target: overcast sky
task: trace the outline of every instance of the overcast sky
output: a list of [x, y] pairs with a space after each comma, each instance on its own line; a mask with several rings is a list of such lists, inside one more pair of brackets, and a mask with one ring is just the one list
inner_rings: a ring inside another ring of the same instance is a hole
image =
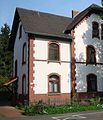
[[77, 10], [81, 11], [88, 7], [90, 5], [94, 3], [98, 5], [101, 5], [101, 0], [0, 0], [0, 27], [3, 26], [4, 23], [7, 23], [11, 28], [14, 16], [14, 14], [16, 7], [18, 7], [34, 10], [50, 13], [64, 16], [68, 16], [71, 17], [71, 10]]

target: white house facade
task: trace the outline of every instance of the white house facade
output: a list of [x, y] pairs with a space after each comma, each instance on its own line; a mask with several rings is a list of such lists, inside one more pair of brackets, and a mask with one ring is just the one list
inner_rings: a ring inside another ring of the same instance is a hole
[[[67, 24], [69, 20], [68, 18], [49, 14], [47, 14], [35, 11], [31, 11], [19, 8], [17, 8], [17, 10], [15, 14], [16, 18], [18, 16], [18, 20], [21, 16], [21, 20], [16, 23], [16, 19], [14, 16], [14, 23], [18, 24], [16, 25], [17, 28], [15, 36], [13, 35], [15, 38], [14, 48], [13, 46], [14, 52], [13, 77], [17, 77], [18, 79], [16, 83], [18, 87], [16, 93], [17, 91], [17, 99], [18, 99], [22, 102], [29, 101], [29, 103], [38, 101], [42, 100], [44, 102], [48, 104], [65, 104], [69, 102], [70, 102], [71, 96], [71, 38], [68, 38], [68, 35], [65, 35], [62, 33]], [[26, 10], [26, 14], [28, 14], [30, 18], [29, 19], [32, 17], [35, 19], [36, 15], [38, 18], [34, 23], [37, 27], [36, 22], [40, 21], [41, 29], [39, 26], [39, 35], [38, 33], [34, 31], [32, 32], [28, 32], [30, 28], [31, 31], [32, 24], [27, 28], [30, 21], [27, 22], [23, 19], [27, 19], [26, 16], [22, 16], [22, 12], [24, 14], [25, 12]], [[48, 27], [49, 24], [51, 26], [49, 26], [51, 30], [45, 31], [49, 33], [46, 33], [45, 35], [44, 31], [46, 26]], [[58, 30], [56, 26], [53, 26], [54, 23], [63, 28], [58, 32], [59, 28]], [[44, 22], [46, 23], [41, 23], [41, 18]], [[44, 17], [47, 16], [51, 18], [49, 19]], [[54, 29], [54, 33], [52, 33], [52, 29]], [[41, 33], [42, 28], [44, 33]], [[60, 24], [62, 21], [64, 25]], [[43, 27], [42, 24], [44, 24], [44, 28], [41, 27]], [[20, 14], [19, 17], [17, 14]], [[33, 12], [34, 16], [32, 16]], [[48, 25], [47, 23], [48, 20]], [[65, 21], [66, 23], [63, 22]]]
[[[64, 100], [64, 103], [66, 98], [67, 102], [70, 100], [71, 86], [71, 65], [70, 61], [71, 57], [70, 52], [70, 43], [68, 42], [64, 42], [56, 40], [54, 41], [49, 39], [45, 39], [37, 38], [33, 41], [34, 46], [33, 50], [35, 51], [33, 55], [34, 59], [33, 63], [35, 64], [33, 68], [34, 72], [35, 71], [33, 75], [35, 79], [34, 78], [33, 83], [34, 85], [33, 90], [35, 94], [34, 96], [37, 97], [34, 99], [39, 100], [37, 99], [41, 100], [41, 98], [45, 100], [46, 101], [48, 101], [48, 99], [54, 101], [63, 102]], [[58, 46], [58, 50], [59, 58], [57, 61], [53, 60], [49, 57], [51, 53], [51, 45]], [[58, 81], [55, 80], [58, 78]], [[58, 99], [59, 97], [60, 99], [60, 100]], [[55, 81], [52, 80], [54, 79]]]

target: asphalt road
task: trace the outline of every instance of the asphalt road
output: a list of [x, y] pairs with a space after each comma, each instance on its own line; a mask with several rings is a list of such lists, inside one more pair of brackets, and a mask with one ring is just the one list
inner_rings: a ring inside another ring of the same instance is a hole
[[34, 116], [26, 116], [15, 118], [9, 118], [1, 116], [0, 115], [0, 120], [103, 120], [103, 110], [99, 111], [93, 111], [87, 112], [75, 113], [71, 113], [59, 115], [48, 115]]

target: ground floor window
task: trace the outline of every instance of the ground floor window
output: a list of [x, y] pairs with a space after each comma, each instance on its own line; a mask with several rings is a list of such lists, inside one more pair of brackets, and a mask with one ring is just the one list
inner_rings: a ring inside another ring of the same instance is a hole
[[97, 90], [97, 76], [94, 74], [90, 74], [88, 75], [87, 76], [87, 92], [96, 92]]
[[27, 94], [26, 89], [27, 91], [27, 86], [26, 79], [26, 75], [24, 74], [22, 78], [22, 95], [24, 96]]
[[60, 93], [60, 76], [55, 74], [53, 74], [49, 76], [49, 93]]

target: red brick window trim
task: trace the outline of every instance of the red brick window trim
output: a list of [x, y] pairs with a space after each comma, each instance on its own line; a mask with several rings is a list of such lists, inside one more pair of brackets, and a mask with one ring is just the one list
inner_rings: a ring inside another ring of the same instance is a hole
[[48, 77], [48, 91], [49, 95], [51, 93], [53, 94], [58, 93], [56, 94], [60, 93], [60, 75], [53, 73], [54, 74], [50, 74]]
[[26, 43], [23, 44], [22, 53], [22, 64], [26, 64], [26, 54], [27, 56], [26, 51]]
[[87, 53], [86, 51], [86, 58], [87, 56], [86, 60], [86, 64], [95, 64], [96, 66], [96, 51], [94, 47], [95, 46], [89, 45], [88, 45], [86, 49]]
[[97, 76], [94, 74], [91, 74], [87, 75], [87, 92], [97, 92]]
[[48, 45], [48, 62], [60, 62], [60, 44], [57, 42], [49, 42]]
[[92, 23], [92, 38], [99, 38], [99, 23], [95, 22], [94, 20]]

